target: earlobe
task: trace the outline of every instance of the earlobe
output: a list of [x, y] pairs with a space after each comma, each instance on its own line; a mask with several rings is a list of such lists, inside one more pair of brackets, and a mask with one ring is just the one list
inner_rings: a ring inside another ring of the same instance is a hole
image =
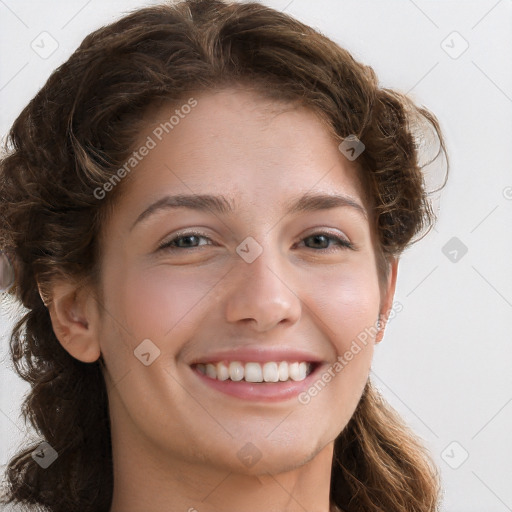
[[52, 286], [51, 300], [47, 305], [50, 315], [54, 332], [62, 346], [71, 356], [83, 362], [92, 362], [97, 361], [101, 354], [97, 331], [97, 322], [98, 318], [95, 300], [90, 290], [84, 287], [80, 288], [70, 282], [62, 281]]
[[389, 315], [392, 308], [396, 284], [398, 269], [399, 258], [392, 258], [390, 261], [390, 270], [387, 285], [383, 299], [381, 303], [381, 310], [379, 315], [378, 332], [375, 339], [375, 344], [379, 343], [382, 340]]

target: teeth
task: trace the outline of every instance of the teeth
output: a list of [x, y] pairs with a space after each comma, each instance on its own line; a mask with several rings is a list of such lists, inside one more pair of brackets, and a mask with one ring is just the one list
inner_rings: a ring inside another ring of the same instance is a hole
[[250, 362], [245, 365], [244, 377], [246, 381], [251, 382], [263, 382], [263, 374], [261, 364], [257, 363]]
[[295, 381], [299, 380], [299, 363], [296, 362], [289, 365], [289, 378]]
[[242, 363], [238, 361], [233, 361], [226, 364], [223, 362], [203, 364], [199, 363], [195, 366], [199, 372], [213, 379], [224, 381], [229, 379], [233, 381], [239, 381], [243, 380], [254, 383], [265, 382], [282, 382], [290, 380], [297, 381], [302, 381], [311, 373], [312, 365], [306, 362], [267, 362], [262, 365], [256, 362]]
[[236, 362], [231, 362], [229, 365], [229, 375], [231, 380], [234, 381], [239, 381], [243, 379], [244, 377], [244, 367], [240, 362], [234, 361]]
[[284, 362], [280, 362], [278, 370], [279, 376], [279, 380], [282, 381], [287, 381], [289, 377], [289, 367], [288, 363]]
[[266, 382], [278, 382], [279, 380], [278, 366], [277, 363], [273, 362], [268, 362], [263, 365], [263, 380]]
[[215, 366], [212, 364], [207, 364], [206, 367], [206, 375], [212, 378], [216, 378], [217, 376], [217, 374]]
[[307, 364], [308, 363], [303, 362], [299, 363], [299, 375], [297, 379], [298, 380], [303, 380], [306, 378], [307, 374]]
[[300, 362], [302, 363], [294, 362], [296, 363], [292, 363], [289, 367], [289, 376], [292, 380], [296, 381], [300, 381], [305, 379], [307, 371], [307, 367], [305, 362]]
[[216, 376], [213, 376], [213, 378], [217, 377], [216, 378], [223, 381], [228, 379], [230, 376], [229, 369], [224, 363], [220, 362], [218, 364], [217, 362], [216, 372]]

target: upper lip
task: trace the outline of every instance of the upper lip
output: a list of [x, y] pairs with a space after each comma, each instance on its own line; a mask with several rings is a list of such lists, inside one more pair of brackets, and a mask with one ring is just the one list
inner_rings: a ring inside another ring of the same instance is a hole
[[195, 359], [189, 364], [208, 363], [214, 363], [226, 360], [230, 361], [251, 362], [260, 362], [258, 363], [287, 361], [289, 362], [300, 361], [318, 363], [323, 360], [312, 353], [294, 348], [279, 348], [273, 349], [251, 348], [243, 347], [245, 348], [234, 349], [223, 351], [213, 352]]

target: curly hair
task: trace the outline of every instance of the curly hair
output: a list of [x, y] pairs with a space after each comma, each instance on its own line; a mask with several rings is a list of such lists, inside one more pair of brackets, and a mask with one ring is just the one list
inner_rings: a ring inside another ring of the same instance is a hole
[[[0, 249], [11, 257], [17, 278], [8, 293], [28, 310], [16, 323], [10, 337], [11, 356], [17, 373], [32, 386], [22, 405], [23, 416], [31, 422], [41, 440], [11, 457], [5, 475], [4, 502], [52, 512], [108, 512], [112, 500], [113, 476], [108, 400], [101, 359], [91, 364], [76, 360], [61, 346], [53, 330], [47, 305], [49, 285], [57, 277], [97, 285], [101, 258], [101, 229], [124, 189], [124, 181], [102, 199], [93, 192], [110, 180], [130, 155], [148, 109], [161, 102], [179, 102], [193, 91], [209, 91], [239, 83], [272, 100], [303, 105], [319, 114], [338, 143], [354, 134], [366, 147], [355, 163], [371, 208], [371, 226], [376, 232], [379, 280], [388, 278], [388, 260], [428, 233], [436, 219], [425, 183], [420, 147], [427, 131], [432, 134], [449, 164], [439, 122], [430, 111], [415, 104], [406, 94], [379, 86], [375, 72], [318, 31], [281, 12], [255, 2], [230, 3], [219, 0], [187, 0], [139, 9], [88, 35], [70, 58], [51, 74], [46, 83], [15, 120], [8, 135], [0, 162]], [[368, 380], [355, 413], [335, 441], [331, 478], [331, 502], [346, 512], [437, 512], [442, 492], [439, 473], [424, 445]], [[30, 455], [43, 440], [58, 452], [58, 462], [43, 470]]]

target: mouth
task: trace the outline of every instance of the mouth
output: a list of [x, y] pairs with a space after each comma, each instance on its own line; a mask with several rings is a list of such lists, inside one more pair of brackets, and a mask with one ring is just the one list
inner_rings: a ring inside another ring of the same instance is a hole
[[292, 381], [297, 382], [305, 380], [315, 369], [320, 364], [316, 362], [300, 361], [279, 361], [253, 362], [231, 361], [225, 360], [221, 361], [208, 363], [196, 363], [192, 365], [192, 369], [211, 379], [221, 381], [260, 383], [272, 383]]
[[291, 360], [257, 361], [245, 361], [224, 359], [209, 362], [205, 361], [190, 364], [193, 373], [206, 388], [244, 401], [273, 402], [288, 400], [293, 398], [297, 399], [298, 395], [312, 385], [321, 373], [321, 368], [328, 364], [317, 361]]

